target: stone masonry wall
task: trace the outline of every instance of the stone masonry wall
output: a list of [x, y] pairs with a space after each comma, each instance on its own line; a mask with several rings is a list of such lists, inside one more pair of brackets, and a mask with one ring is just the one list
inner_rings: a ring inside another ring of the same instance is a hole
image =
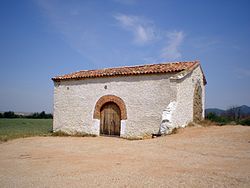
[[194, 101], [193, 108], [193, 120], [194, 122], [198, 122], [202, 120], [203, 119], [202, 116], [203, 109], [202, 108], [202, 90], [199, 82], [197, 82], [197, 85], [196, 83], [193, 99], [193, 103]]
[[183, 127], [193, 120], [193, 113], [194, 97], [195, 87], [198, 82], [200, 83], [202, 91], [202, 116], [204, 119], [205, 99], [205, 87], [203, 83], [203, 77], [202, 72], [200, 66], [199, 66], [193, 70], [192, 73], [189, 74], [185, 77], [177, 81], [178, 82], [177, 87], [177, 106], [175, 111], [173, 115], [173, 124], [177, 127]]
[[76, 80], [56, 82], [54, 89], [54, 114], [53, 131], [61, 130], [70, 133], [79, 132], [99, 135], [99, 119], [93, 119], [93, 115], [97, 101], [104, 95], [114, 95], [121, 98], [125, 102], [127, 113], [127, 120], [122, 120], [121, 135], [124, 137], [134, 137], [143, 136], [146, 134], [158, 133], [161, 120], [162, 112], [170, 102], [176, 100], [176, 95], [177, 91], [176, 82], [170, 82], [170, 77], [174, 74], [160, 74], [156, 75], [147, 75], [119, 77], [93, 78], [95, 79]]
[[201, 83], [202, 95], [202, 117], [204, 117], [205, 99], [205, 87], [203, 84], [203, 79], [200, 65], [191, 72], [191, 73], [180, 79], [174, 80], [169, 79], [175, 74], [142, 75], [138, 76], [114, 77], [99, 78], [80, 80], [76, 80], [56, 82], [54, 89], [54, 116], [53, 129], [54, 131], [61, 130], [70, 133], [79, 132], [99, 135], [100, 120], [94, 116], [95, 109], [97, 101], [102, 97], [108, 95], [113, 95], [119, 97], [125, 103], [126, 115], [121, 122], [121, 137], [140, 137], [149, 134], [158, 133], [162, 122], [162, 113], [171, 102], [176, 102], [176, 106], [173, 112], [171, 112], [171, 122], [173, 127], [183, 127], [193, 120], [193, 106], [195, 87], [197, 83]]

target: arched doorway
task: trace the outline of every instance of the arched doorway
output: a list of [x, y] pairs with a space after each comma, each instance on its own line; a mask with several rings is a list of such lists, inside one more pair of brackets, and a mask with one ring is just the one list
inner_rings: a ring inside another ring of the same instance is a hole
[[202, 89], [199, 83], [197, 83], [195, 87], [194, 93], [193, 104], [193, 120], [194, 122], [198, 122], [202, 120], [203, 119], [202, 116], [203, 109], [202, 104]]
[[120, 136], [121, 115], [121, 111], [119, 107], [113, 102], [107, 102], [101, 107], [100, 114], [100, 134], [103, 135], [113, 135]]
[[[97, 100], [93, 114], [93, 119], [98, 123], [93, 126], [98, 127], [100, 135], [114, 135], [121, 136], [124, 134], [126, 125], [127, 113], [126, 107], [124, 102], [120, 97], [113, 95], [105, 95], [103, 96]], [[114, 120], [112, 123], [112, 119], [109, 118], [113, 116], [113, 120]], [[111, 125], [114, 124], [115, 122], [115, 125]]]

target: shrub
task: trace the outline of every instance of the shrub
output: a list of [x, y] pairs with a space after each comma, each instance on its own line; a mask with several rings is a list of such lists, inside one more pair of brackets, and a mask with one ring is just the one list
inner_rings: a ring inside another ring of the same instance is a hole
[[178, 133], [178, 129], [176, 127], [172, 130], [171, 134], [177, 134]]
[[189, 122], [186, 127], [194, 127], [195, 125], [195, 123], [193, 122]]
[[62, 131], [56, 131], [52, 133], [52, 136], [69, 136], [71, 135], [67, 133]]
[[3, 142], [7, 142], [8, 141], [8, 137], [6, 136], [0, 136], [0, 143]]
[[243, 125], [247, 125], [250, 126], [250, 117], [248, 117], [244, 119], [239, 122], [239, 124]]
[[227, 124], [232, 120], [228, 117], [224, 116], [219, 116], [212, 112], [211, 112], [207, 114], [206, 119], [211, 120], [209, 121], [215, 122], [221, 125]]
[[199, 124], [200, 125], [204, 127], [212, 126], [217, 125], [222, 125], [220, 123], [209, 120], [207, 119], [203, 119], [205, 120], [200, 121]]

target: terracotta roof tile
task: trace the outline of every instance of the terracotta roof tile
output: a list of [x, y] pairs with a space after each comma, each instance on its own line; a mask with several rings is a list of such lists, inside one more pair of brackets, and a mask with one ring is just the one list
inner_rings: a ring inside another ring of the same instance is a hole
[[108, 68], [96, 70], [85, 70], [64, 75], [60, 76], [55, 77], [51, 79], [55, 81], [65, 80], [69, 80], [73, 79], [76, 80], [88, 78], [104, 77], [117, 76], [131, 75], [152, 74], [167, 73], [184, 71], [185, 70], [191, 70], [198, 66], [200, 62], [196, 61], [191, 61], [193, 62], [177, 62], [171, 63], [151, 64], [135, 66], [128, 66], [112, 68]]

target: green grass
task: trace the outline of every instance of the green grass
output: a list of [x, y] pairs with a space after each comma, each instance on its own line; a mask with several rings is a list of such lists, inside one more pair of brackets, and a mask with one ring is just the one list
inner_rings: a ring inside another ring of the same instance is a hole
[[0, 119], [0, 142], [2, 141], [6, 141], [12, 139], [25, 137], [34, 136], [44, 136], [51, 135], [52, 129], [52, 119], [26, 119], [18, 118], [16, 119]]

